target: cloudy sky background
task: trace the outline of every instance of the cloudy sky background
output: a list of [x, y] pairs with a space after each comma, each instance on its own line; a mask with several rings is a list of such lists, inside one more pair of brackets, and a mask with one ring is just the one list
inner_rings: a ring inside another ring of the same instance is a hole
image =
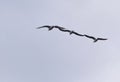
[[[120, 82], [120, 77], [119, 79], [120, 73], [120, 42], [119, 44], [120, 39], [119, 34], [120, 36], [120, 9], [119, 0], [1, 0], [0, 3], [0, 61], [0, 82]], [[98, 41], [97, 43], [93, 43], [92, 40], [73, 35], [70, 36], [68, 33], [64, 33], [56, 29], [48, 32], [48, 29], [41, 29], [39, 30], [35, 27], [46, 25], [57, 25], [65, 27], [68, 29], [73, 30], [82, 34], [86, 34], [98, 37], [108, 38], [108, 41]]]

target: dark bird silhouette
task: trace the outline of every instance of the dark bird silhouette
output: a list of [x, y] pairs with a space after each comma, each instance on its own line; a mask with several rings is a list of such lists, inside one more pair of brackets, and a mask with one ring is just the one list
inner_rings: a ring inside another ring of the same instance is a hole
[[94, 40], [94, 42], [97, 42], [99, 40], [108, 40], [105, 38], [96, 38], [98, 39]]
[[48, 28], [49, 31], [53, 29], [54, 27], [53, 26], [45, 25], [46, 26], [37, 27], [37, 29], [44, 28]]
[[95, 40], [92, 42], [97, 42], [99, 40], [108, 40], [105, 38], [96, 38], [92, 36], [86, 35], [86, 34], [83, 36], [87, 36], [85, 37]]
[[105, 38], [95, 38], [95, 37], [84, 34], [85, 35], [81, 34], [80, 34], [72, 30], [73, 31], [69, 30], [68, 30], [63, 27], [61, 27], [56, 25], [54, 26], [45, 25], [40, 27], [39, 27], [36, 29], [47, 28], [48, 28], [49, 31], [53, 29], [54, 28], [56, 28], [63, 32], [67, 32], [71, 35], [72, 34], [74, 34], [78, 36], [84, 36], [88, 38], [93, 40], [93, 42], [97, 42], [99, 40], [108, 40]]
[[72, 31], [71, 30], [70, 35], [73, 34], [80, 36], [86, 36], [81, 34], [80, 34], [74, 31]]

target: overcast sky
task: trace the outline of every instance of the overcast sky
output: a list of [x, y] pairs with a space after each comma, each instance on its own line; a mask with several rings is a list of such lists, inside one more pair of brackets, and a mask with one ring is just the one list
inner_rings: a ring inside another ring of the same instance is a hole
[[[0, 0], [0, 58], [0, 82], [120, 82], [120, 36], [119, 38], [120, 32], [120, 0]], [[77, 32], [82, 34], [86, 34], [97, 37], [108, 38], [108, 41], [99, 41], [95, 43], [90, 39], [73, 35], [70, 36], [68, 33], [64, 33], [56, 29], [51, 30], [53, 31], [48, 31], [48, 29], [36, 29], [36, 27], [44, 25], [58, 25]]]

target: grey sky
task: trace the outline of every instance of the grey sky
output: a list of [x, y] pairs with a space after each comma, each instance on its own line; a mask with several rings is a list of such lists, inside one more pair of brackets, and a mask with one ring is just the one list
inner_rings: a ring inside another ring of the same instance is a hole
[[[119, 28], [120, 26], [120, 9], [119, 0], [0, 0], [0, 23], [1, 21], [0, 35], [1, 39], [0, 40], [0, 82], [120, 82], [120, 77], [119, 79], [120, 73], [120, 42], [119, 44], [120, 38], [119, 36], [120, 32]], [[89, 39], [80, 37], [73, 35], [70, 36], [68, 33], [64, 33], [56, 29], [49, 31], [46, 29], [37, 30], [36, 27], [46, 25], [59, 25], [67, 28], [68, 29], [74, 30], [82, 34], [88, 34], [97, 37], [109, 38], [107, 41], [99, 41], [95, 44]]]

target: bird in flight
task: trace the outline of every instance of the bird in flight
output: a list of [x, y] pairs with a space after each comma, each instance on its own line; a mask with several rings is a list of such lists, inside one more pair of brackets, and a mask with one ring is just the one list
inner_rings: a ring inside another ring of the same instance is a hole
[[107, 38], [96, 38], [98, 39], [94, 40], [94, 42], [97, 42], [99, 40], [107, 40]]
[[99, 40], [108, 40], [105, 38], [96, 38], [92, 36], [86, 35], [87, 34], [83, 35], [86, 37], [94, 40], [93, 42], [97, 42]]
[[53, 30], [51, 29], [56, 28], [63, 32], [67, 32], [71, 35], [72, 34], [74, 34], [78, 36], [83, 36], [93, 40], [93, 42], [97, 42], [99, 40], [108, 40], [105, 38], [95, 38], [95, 37], [84, 34], [80, 34], [72, 30], [68, 30], [63, 27], [58, 26], [54, 26], [44, 25], [45, 26], [37, 27], [37, 29], [46, 28], [48, 28], [48, 31]]

